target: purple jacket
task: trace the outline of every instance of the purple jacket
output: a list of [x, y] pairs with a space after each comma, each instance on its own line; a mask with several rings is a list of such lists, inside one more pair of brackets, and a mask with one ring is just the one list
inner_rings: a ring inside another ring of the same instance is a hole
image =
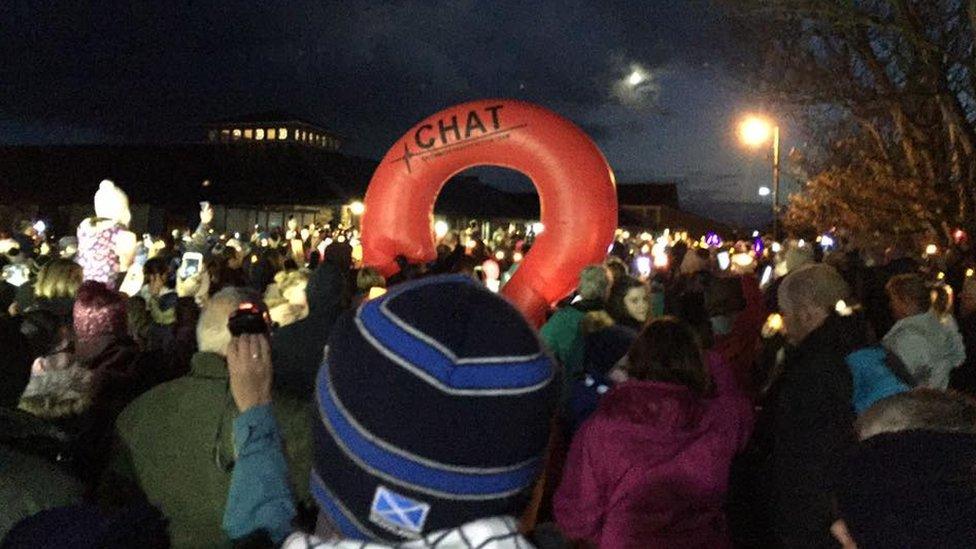
[[573, 440], [560, 485], [555, 495], [554, 509], [557, 522], [565, 535], [573, 540], [587, 540], [604, 548], [643, 547], [721, 548], [731, 546], [723, 507], [732, 457], [745, 446], [752, 429], [753, 413], [749, 401], [737, 389], [731, 371], [715, 353], [707, 357], [716, 385], [716, 396], [707, 400], [699, 400], [685, 386], [651, 381], [628, 381], [618, 385], [604, 396], [597, 411], [582, 427]]

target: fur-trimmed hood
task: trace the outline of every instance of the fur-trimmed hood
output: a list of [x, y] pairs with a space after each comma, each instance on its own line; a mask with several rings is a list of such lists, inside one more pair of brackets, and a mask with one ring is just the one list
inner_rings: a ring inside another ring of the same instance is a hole
[[43, 419], [54, 420], [82, 414], [90, 408], [92, 403], [92, 372], [76, 365], [67, 368], [48, 371], [40, 375], [32, 376], [19, 404], [20, 409]]

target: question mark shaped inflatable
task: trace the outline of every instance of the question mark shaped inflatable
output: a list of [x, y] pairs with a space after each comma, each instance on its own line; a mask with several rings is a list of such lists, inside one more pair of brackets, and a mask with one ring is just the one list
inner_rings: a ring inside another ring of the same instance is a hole
[[447, 180], [466, 169], [481, 165], [501, 166], [521, 172], [532, 180], [540, 197], [541, 221], [546, 228], [502, 292], [536, 327], [541, 326], [551, 305], [569, 294], [577, 285], [582, 267], [602, 261], [613, 238], [617, 220], [617, 202], [614, 175], [597, 146], [574, 124], [550, 111], [530, 103], [508, 100], [484, 100], [466, 103], [443, 110], [417, 124], [390, 148], [375, 172], [366, 193], [362, 229], [364, 263], [376, 267], [387, 277], [399, 271], [394, 258], [401, 255], [414, 264], [436, 260], [436, 244], [433, 229], [433, 211], [437, 196]]

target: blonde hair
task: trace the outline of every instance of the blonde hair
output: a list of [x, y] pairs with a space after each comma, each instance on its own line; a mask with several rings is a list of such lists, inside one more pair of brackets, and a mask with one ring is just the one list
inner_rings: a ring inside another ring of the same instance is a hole
[[309, 278], [309, 273], [304, 270], [295, 270], [293, 271], [281, 271], [276, 274], [274, 279], [274, 283], [269, 285], [265, 291], [264, 300], [267, 306], [270, 308], [289, 302], [285, 296], [288, 291], [302, 284], [307, 285]]
[[35, 297], [48, 299], [63, 298], [73, 298], [81, 284], [83, 280], [83, 270], [80, 265], [68, 259], [56, 258], [47, 263], [40, 271], [34, 287]]
[[364, 267], [359, 272], [356, 279], [357, 289], [362, 292], [366, 292], [371, 288], [375, 287], [386, 288], [386, 282], [383, 276], [375, 268], [369, 267]]

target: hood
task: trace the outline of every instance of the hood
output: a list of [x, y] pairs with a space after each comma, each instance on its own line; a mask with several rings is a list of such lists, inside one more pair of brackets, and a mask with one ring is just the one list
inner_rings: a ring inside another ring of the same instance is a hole
[[934, 313], [927, 312], [922, 314], [914, 315], [897, 321], [885, 336], [884, 342], [910, 332], [923, 337], [934, 345], [947, 348], [952, 346], [952, 337], [956, 331], [954, 321], [943, 323]]
[[617, 385], [601, 399], [598, 414], [617, 423], [629, 424], [638, 429], [648, 438], [660, 441], [673, 441], [697, 438], [709, 428], [711, 421], [706, 414], [710, 401], [698, 398], [687, 388], [681, 385], [651, 381], [630, 380]]
[[309, 315], [337, 312], [340, 306], [342, 295], [345, 285], [344, 271], [338, 266], [332, 263], [322, 263], [312, 274], [306, 287], [306, 293], [309, 311]]
[[921, 338], [929, 349], [915, 349], [916, 352], [924, 352], [940, 364], [928, 364], [929, 367], [941, 367], [953, 369], [965, 360], [966, 354], [964, 344], [954, 319], [949, 315], [943, 322], [932, 311], [899, 320], [883, 338], [883, 344], [889, 348], [894, 348], [897, 341], [902, 338], [910, 338], [906, 341], [917, 341]]
[[71, 366], [65, 369], [53, 370], [32, 377], [20, 401], [19, 408], [38, 417], [49, 420], [54, 420], [81, 414], [92, 405], [92, 372], [76, 366]]

